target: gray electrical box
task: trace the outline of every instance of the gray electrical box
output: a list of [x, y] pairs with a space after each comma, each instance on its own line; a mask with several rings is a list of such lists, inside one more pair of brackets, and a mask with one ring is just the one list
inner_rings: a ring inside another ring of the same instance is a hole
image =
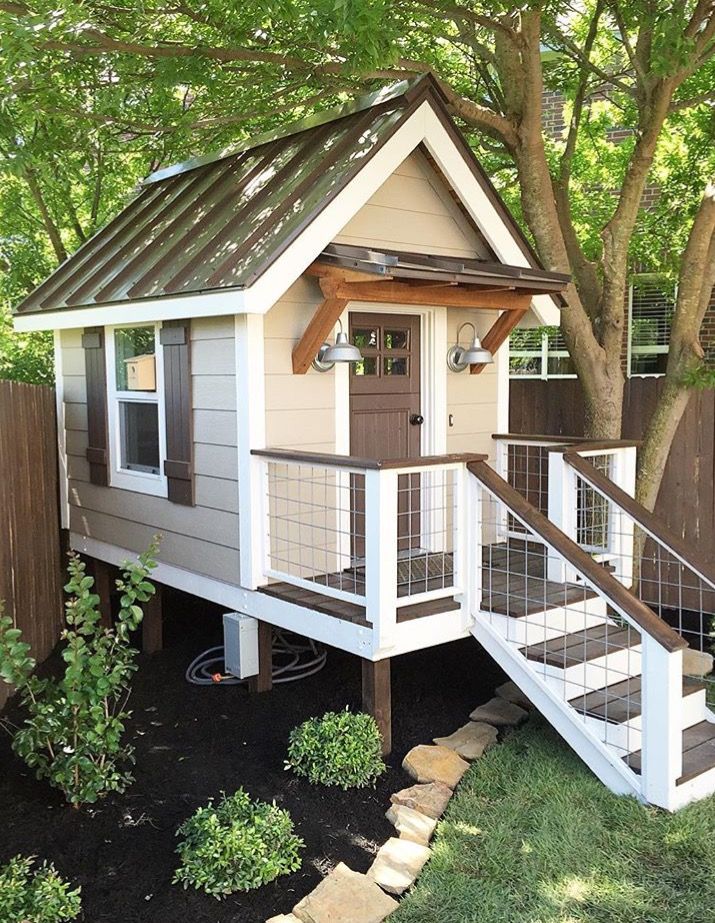
[[223, 614], [224, 647], [225, 667], [227, 672], [240, 679], [244, 679], [259, 674], [258, 634], [258, 624], [257, 620], [247, 615], [235, 612]]

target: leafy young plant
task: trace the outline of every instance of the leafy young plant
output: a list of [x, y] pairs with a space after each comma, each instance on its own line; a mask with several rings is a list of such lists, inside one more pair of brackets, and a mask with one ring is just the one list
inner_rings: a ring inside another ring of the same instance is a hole
[[147, 578], [154, 567], [158, 544], [156, 538], [137, 562], [124, 562], [122, 578], [115, 581], [120, 594], [120, 610], [113, 628], [102, 628], [98, 596], [93, 592], [94, 578], [85, 574], [85, 565], [76, 554], [71, 554], [68, 568], [69, 580], [65, 588], [70, 597], [66, 604], [66, 628], [62, 635], [65, 670], [61, 677], [39, 678], [35, 673], [36, 662], [30, 655], [30, 645], [22, 641], [22, 633], [0, 609], [0, 678], [18, 688], [27, 717], [20, 728], [11, 729], [14, 750], [37, 775], [63, 792], [67, 801], [75, 806], [94, 802], [111, 791], [123, 791], [133, 778], [125, 766], [133, 761], [133, 748], [122, 741], [129, 713], [126, 708], [137, 652], [130, 644], [130, 633], [140, 625], [143, 615], [140, 604], [148, 601], [156, 591]]
[[293, 823], [289, 813], [273, 804], [253, 800], [242, 788], [229, 797], [224, 796], [218, 804], [199, 808], [176, 832], [182, 839], [177, 849], [182, 861], [174, 876], [174, 882], [204, 890], [218, 899], [233, 892], [250, 890], [272, 881], [279, 876], [298, 870], [301, 865], [299, 854], [305, 843], [293, 832]]
[[0, 868], [0, 919], [5, 923], [66, 923], [77, 918], [81, 910], [80, 887], [70, 891], [70, 885], [62, 879], [51, 864], [43, 863], [36, 869], [32, 869], [34, 858], [18, 856]]
[[343, 789], [365, 787], [374, 783], [386, 768], [381, 756], [381, 737], [376, 723], [372, 717], [363, 713], [352, 713], [347, 710], [340, 712], [328, 712], [321, 718], [311, 718], [290, 733], [287, 768], [292, 768], [298, 775], [306, 777], [310, 782], [339, 787]]

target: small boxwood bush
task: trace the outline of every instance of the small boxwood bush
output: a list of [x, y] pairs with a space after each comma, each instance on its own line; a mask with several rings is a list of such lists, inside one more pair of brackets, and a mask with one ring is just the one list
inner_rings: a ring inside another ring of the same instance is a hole
[[33, 857], [16, 856], [4, 866], [0, 866], [0, 922], [5, 923], [66, 923], [77, 918], [81, 911], [80, 888], [70, 890], [70, 885], [61, 878], [52, 865], [44, 863], [33, 870]]
[[381, 737], [375, 720], [368, 714], [345, 712], [328, 712], [321, 718], [309, 719], [291, 732], [289, 742], [287, 768], [291, 768], [299, 775], [305, 777], [311, 782], [344, 789], [364, 787], [373, 784], [386, 768], [381, 755]]
[[219, 899], [236, 891], [248, 891], [270, 882], [282, 875], [298, 870], [302, 864], [299, 854], [305, 843], [293, 832], [293, 823], [289, 813], [273, 804], [253, 800], [242, 788], [229, 797], [224, 796], [218, 804], [199, 808], [176, 832], [182, 839], [177, 849], [182, 861], [174, 877], [174, 882], [201, 889]]

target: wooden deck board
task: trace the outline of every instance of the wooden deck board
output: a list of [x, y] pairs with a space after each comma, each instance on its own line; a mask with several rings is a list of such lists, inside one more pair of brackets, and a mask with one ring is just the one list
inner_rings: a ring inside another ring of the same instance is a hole
[[[619, 724], [639, 716], [642, 710], [641, 696], [642, 688], [642, 675], [637, 675], [592, 692], [572, 698], [569, 704], [583, 714], [601, 719], [613, 724]], [[683, 677], [683, 696], [691, 695], [705, 689], [705, 684], [690, 677]]]
[[[677, 782], [678, 786], [715, 767], [715, 723], [703, 721], [683, 731], [682, 740], [682, 748], [683, 758], [682, 773]], [[626, 756], [624, 760], [634, 772], [640, 774], [642, 767], [642, 752], [640, 750]]]
[[579, 664], [591, 661], [622, 650], [632, 648], [640, 643], [640, 636], [634, 629], [622, 628], [616, 625], [604, 623], [581, 631], [568, 633], [544, 642], [540, 642], [521, 648], [522, 653], [529, 659], [564, 669]]

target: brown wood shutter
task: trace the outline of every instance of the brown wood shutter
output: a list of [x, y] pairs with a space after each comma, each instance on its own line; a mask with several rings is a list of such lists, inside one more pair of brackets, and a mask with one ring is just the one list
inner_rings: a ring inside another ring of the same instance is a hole
[[194, 505], [193, 451], [192, 424], [190, 346], [190, 320], [173, 320], [164, 322], [160, 332], [160, 341], [163, 351], [165, 394], [166, 446], [167, 457], [163, 468], [168, 481], [168, 497], [171, 502], [186, 505]]
[[104, 328], [100, 327], [85, 328], [82, 338], [82, 344], [84, 351], [87, 398], [88, 442], [86, 456], [89, 463], [90, 482], [102, 486], [109, 486], [108, 467], [107, 395], [106, 361]]

